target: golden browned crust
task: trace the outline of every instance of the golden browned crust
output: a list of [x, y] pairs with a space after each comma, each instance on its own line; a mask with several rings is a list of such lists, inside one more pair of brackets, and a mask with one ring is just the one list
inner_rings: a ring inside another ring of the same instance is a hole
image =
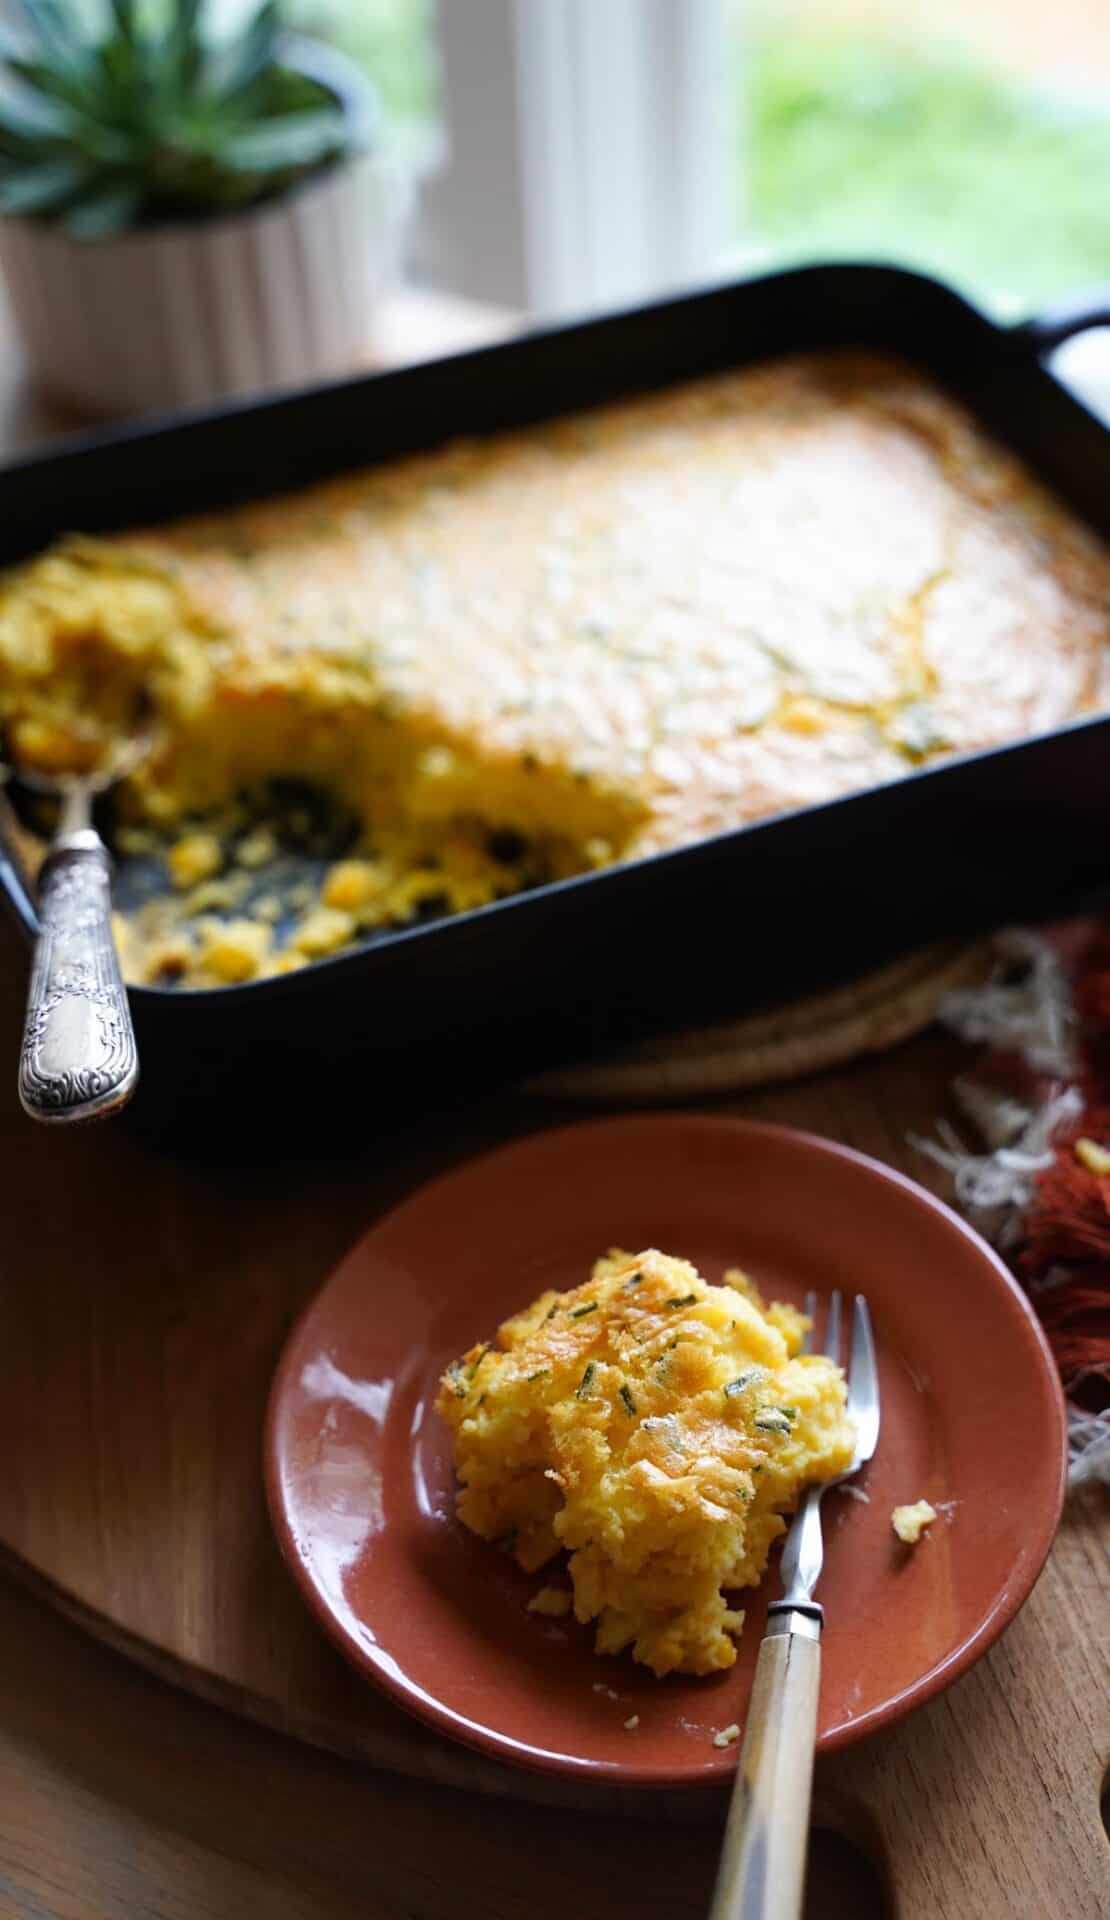
[[[674, 1670], [704, 1673], [731, 1666], [743, 1617], [725, 1598], [729, 1590], [756, 1585], [804, 1483], [846, 1471], [855, 1448], [841, 1371], [828, 1357], [798, 1353], [807, 1321], [788, 1305], [764, 1307], [754, 1287], [736, 1270], [721, 1287], [708, 1284], [689, 1263], [651, 1248], [635, 1255], [615, 1251], [598, 1262], [589, 1281], [566, 1293], [546, 1292], [500, 1328], [497, 1346], [477, 1346], [448, 1370], [436, 1405], [454, 1433], [461, 1519], [533, 1572], [566, 1547], [577, 1619], [596, 1622], [598, 1651], [616, 1653], [627, 1647], [659, 1675]], [[545, 1586], [532, 1602], [542, 1612], [557, 1610]]]
[[[1110, 566], [1105, 551], [949, 398], [912, 370], [885, 358], [830, 353], [727, 373], [539, 428], [459, 445], [334, 480], [297, 495], [106, 542], [71, 542], [9, 577], [0, 599], [0, 717], [44, 763], [67, 752], [67, 715], [97, 713], [114, 727], [137, 681], [149, 688], [164, 727], [164, 746], [134, 787], [137, 808], [164, 823], [219, 807], [240, 787], [278, 772], [330, 782], [387, 847], [380, 917], [393, 916], [393, 892], [434, 856], [452, 909], [488, 898], [506, 875], [474, 868], [474, 825], [514, 829], [540, 849], [531, 878], [623, 859], [888, 779], [926, 760], [1027, 735], [1107, 704]], [[461, 830], [472, 878], [457, 888], [437, 844]]]

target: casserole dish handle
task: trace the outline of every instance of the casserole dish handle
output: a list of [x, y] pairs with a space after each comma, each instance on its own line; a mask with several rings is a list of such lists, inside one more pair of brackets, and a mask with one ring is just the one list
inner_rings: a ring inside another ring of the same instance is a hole
[[1039, 358], [1046, 358], [1071, 338], [1083, 332], [1101, 327], [1110, 327], [1110, 284], [1070, 295], [1017, 325], [1014, 330], [1016, 338], [1026, 341]]

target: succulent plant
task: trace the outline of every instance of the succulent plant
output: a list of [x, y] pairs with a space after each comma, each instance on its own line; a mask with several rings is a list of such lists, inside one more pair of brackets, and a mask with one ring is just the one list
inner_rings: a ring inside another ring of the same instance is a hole
[[144, 224], [239, 209], [278, 193], [341, 155], [352, 143], [352, 123], [343, 103], [286, 36], [278, 0], [251, 0], [232, 31], [221, 31], [214, 0], [19, 0], [27, 32], [0, 45], [0, 212], [49, 220], [90, 239]]

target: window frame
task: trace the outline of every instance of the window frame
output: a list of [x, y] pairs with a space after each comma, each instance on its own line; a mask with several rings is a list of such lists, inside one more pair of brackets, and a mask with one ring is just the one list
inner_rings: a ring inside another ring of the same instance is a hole
[[460, 295], [550, 316], [565, 316], [654, 296], [712, 275], [735, 248], [735, 220], [730, 191], [736, 88], [728, 83], [735, 59], [725, 0], [436, 0], [436, 24], [444, 121], [443, 154], [424, 182], [415, 263], [424, 276]]

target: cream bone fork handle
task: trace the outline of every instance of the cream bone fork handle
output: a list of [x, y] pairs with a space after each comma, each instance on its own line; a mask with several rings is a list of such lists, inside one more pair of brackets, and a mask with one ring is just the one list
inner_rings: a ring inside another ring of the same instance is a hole
[[[786, 1536], [782, 1556], [783, 1599], [771, 1604], [755, 1673], [710, 1920], [801, 1920], [820, 1677], [820, 1641], [824, 1613], [812, 1596], [824, 1562], [820, 1504], [825, 1488], [851, 1478], [872, 1455], [878, 1440], [880, 1409], [873, 1335], [866, 1300], [855, 1297], [848, 1376], [848, 1410], [856, 1429], [856, 1449], [849, 1472], [808, 1490]], [[835, 1361], [840, 1357], [840, 1295], [832, 1293], [823, 1350]], [[805, 1306], [812, 1320], [816, 1301], [811, 1294]]]
[[[102, 775], [59, 782], [62, 799], [60, 822], [43, 864], [38, 883], [39, 929], [34, 949], [18, 1076], [19, 1099], [26, 1114], [38, 1121], [61, 1125], [109, 1116], [126, 1105], [138, 1080], [138, 1059], [130, 1009], [114, 943], [111, 919], [111, 862], [106, 846], [92, 823], [92, 798], [133, 766], [149, 745], [145, 740], [128, 748], [125, 767], [118, 763]], [[19, 774], [29, 784], [52, 791], [51, 783]]]

